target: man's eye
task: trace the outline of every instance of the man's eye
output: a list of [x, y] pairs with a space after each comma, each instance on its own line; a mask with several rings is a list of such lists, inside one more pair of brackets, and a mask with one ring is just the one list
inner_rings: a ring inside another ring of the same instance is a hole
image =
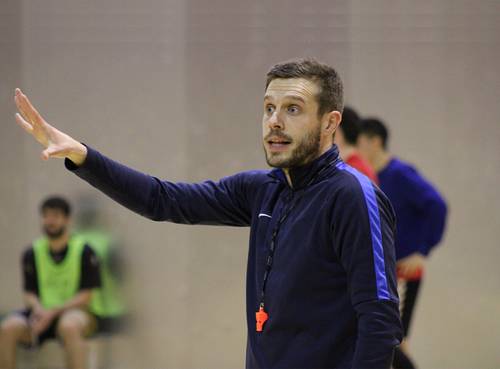
[[300, 110], [298, 106], [294, 105], [288, 107], [288, 112], [293, 114], [297, 114]]
[[271, 105], [267, 105], [265, 108], [266, 113], [271, 114], [273, 113], [275, 109], [274, 106]]

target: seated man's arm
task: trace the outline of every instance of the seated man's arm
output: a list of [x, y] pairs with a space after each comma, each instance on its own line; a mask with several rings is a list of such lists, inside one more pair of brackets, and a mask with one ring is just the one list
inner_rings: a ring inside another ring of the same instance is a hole
[[33, 249], [30, 245], [24, 252], [22, 256], [21, 264], [23, 281], [23, 290], [24, 292], [23, 297], [25, 305], [29, 310], [36, 311], [42, 308], [38, 295], [38, 283]]
[[91, 290], [81, 290], [72, 298], [63, 305], [61, 306], [48, 309], [43, 308], [39, 301], [37, 296], [32, 294], [25, 294], [25, 300], [28, 306], [32, 307], [32, 313], [30, 317], [30, 324], [31, 330], [34, 336], [38, 336], [42, 332], [48, 328], [54, 319], [58, 317], [66, 311], [73, 309], [86, 309], [91, 299]]
[[80, 290], [74, 297], [67, 301], [64, 305], [57, 307], [53, 308], [53, 313], [56, 317], [61, 315], [66, 311], [74, 309], [79, 309], [86, 310], [90, 302], [92, 294], [92, 290], [88, 289]]
[[24, 296], [24, 302], [26, 307], [32, 311], [36, 311], [42, 309], [42, 306], [39, 299], [37, 295], [31, 292], [25, 292], [23, 298]]
[[89, 288], [85, 290], [80, 290], [74, 297], [67, 301], [64, 305], [50, 309], [44, 309], [41, 304], [38, 296], [32, 293], [25, 293], [24, 296], [25, 305], [30, 309], [36, 314], [43, 310], [48, 311], [53, 315], [53, 318], [57, 317], [65, 311], [76, 308], [86, 309], [90, 301], [92, 292]]

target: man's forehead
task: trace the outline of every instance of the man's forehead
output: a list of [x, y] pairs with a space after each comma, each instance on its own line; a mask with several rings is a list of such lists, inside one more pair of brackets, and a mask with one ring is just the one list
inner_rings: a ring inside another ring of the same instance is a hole
[[62, 209], [56, 208], [50, 208], [50, 207], [42, 210], [42, 215], [62, 215], [66, 216], [66, 214]]
[[295, 97], [300, 98], [304, 100], [312, 98], [315, 99], [319, 89], [316, 83], [307, 79], [301, 78], [288, 78], [286, 79], [280, 78], [272, 80], [269, 84], [265, 94], [265, 99], [274, 98], [291, 97]]

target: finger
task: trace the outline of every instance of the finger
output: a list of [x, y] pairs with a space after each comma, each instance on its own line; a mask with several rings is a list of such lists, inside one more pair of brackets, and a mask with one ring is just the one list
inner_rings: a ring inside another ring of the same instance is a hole
[[31, 103], [27, 96], [20, 91], [20, 93], [15, 97], [17, 97], [19, 102], [19, 106], [22, 111], [27, 114], [27, 116], [32, 123], [40, 123], [42, 120], [41, 116]]
[[16, 123], [20, 126], [27, 132], [31, 134], [33, 131], [33, 126], [22, 117], [21, 114], [17, 113], [16, 113], [15, 117]]
[[26, 121], [30, 121], [31, 123], [31, 120], [28, 115], [24, 110], [20, 100], [21, 99], [20, 96], [16, 95], [15, 98], [15, 103], [18, 110], [23, 117]]

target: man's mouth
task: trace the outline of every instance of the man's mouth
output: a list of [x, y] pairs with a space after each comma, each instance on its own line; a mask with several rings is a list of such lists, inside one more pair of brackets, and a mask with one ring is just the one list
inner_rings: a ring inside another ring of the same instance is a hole
[[291, 144], [291, 140], [290, 140], [283, 138], [275, 137], [267, 140], [267, 143], [272, 147], [283, 147], [287, 145]]

